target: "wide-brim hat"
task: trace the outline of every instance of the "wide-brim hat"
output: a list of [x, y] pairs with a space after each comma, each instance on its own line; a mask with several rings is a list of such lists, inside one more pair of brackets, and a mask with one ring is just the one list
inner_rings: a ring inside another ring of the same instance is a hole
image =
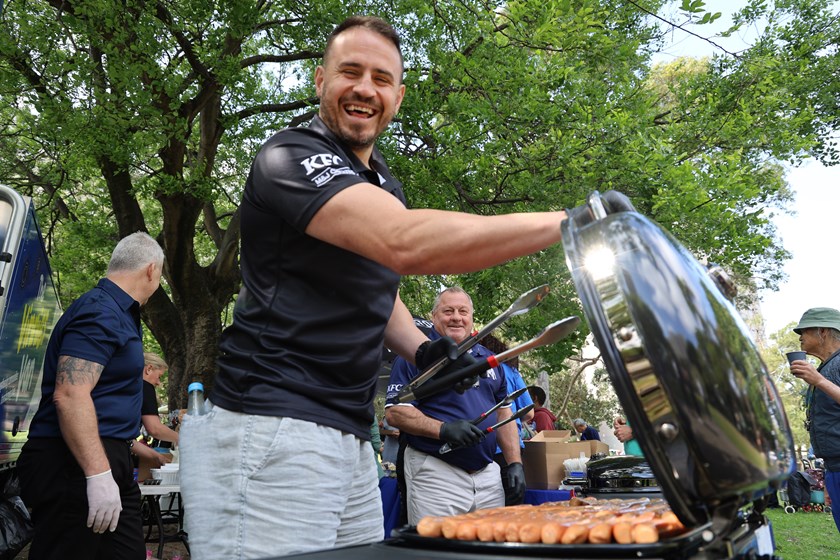
[[800, 334], [802, 330], [809, 328], [832, 328], [840, 331], [840, 311], [832, 308], [820, 307], [808, 309], [804, 312], [797, 326], [793, 329], [795, 333]]

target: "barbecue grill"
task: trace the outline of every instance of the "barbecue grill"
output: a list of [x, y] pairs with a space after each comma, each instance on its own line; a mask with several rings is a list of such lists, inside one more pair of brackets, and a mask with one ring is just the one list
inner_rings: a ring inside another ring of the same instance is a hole
[[734, 286], [719, 268], [702, 266], [678, 241], [652, 221], [633, 210], [608, 214], [598, 192], [589, 196], [586, 205], [561, 225], [566, 259], [587, 320], [621, 404], [645, 455], [634, 462], [591, 462], [588, 492], [602, 496], [620, 491], [635, 494], [653, 492], [664, 497], [687, 529], [683, 535], [648, 545], [587, 544], [563, 545], [479, 542], [423, 537], [412, 527], [399, 528], [384, 543], [302, 555], [309, 559], [376, 560], [463, 560], [520, 557], [567, 558], [649, 558], [702, 560], [775, 558], [772, 532], [763, 511], [769, 498], [796, 468], [793, 440], [780, 399], [747, 328], [730, 300]]

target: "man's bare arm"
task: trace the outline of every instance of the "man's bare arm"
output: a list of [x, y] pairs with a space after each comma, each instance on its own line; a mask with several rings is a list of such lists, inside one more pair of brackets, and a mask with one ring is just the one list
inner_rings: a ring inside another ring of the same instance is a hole
[[407, 209], [393, 195], [369, 183], [362, 183], [345, 189], [335, 195], [320, 208], [305, 230], [308, 235], [371, 259], [401, 274], [442, 274], [471, 272], [500, 264], [514, 258], [539, 251], [560, 241], [560, 222], [567, 217], [565, 212], [540, 212], [485, 216], [457, 212], [426, 209]]
[[98, 382], [103, 369], [103, 365], [74, 357], [61, 355], [58, 360], [55, 388], [53, 398], [57, 411], [59, 424], [63, 438], [86, 475], [90, 476], [110, 470], [110, 465], [99, 437], [97, 417], [91, 394]]
[[395, 305], [385, 331], [385, 345], [394, 352], [413, 364], [417, 348], [420, 344], [429, 339], [416, 326], [411, 314], [401, 299], [398, 292], [395, 301]]
[[809, 384], [822, 391], [835, 402], [840, 403], [840, 387], [825, 377], [811, 364], [804, 360], [796, 360], [790, 365], [791, 373]]
[[440, 430], [443, 422], [426, 415], [412, 405], [402, 404], [388, 407], [385, 411], [387, 423], [400, 430], [410, 434], [436, 439], [440, 438]]
[[[507, 424], [498, 428], [496, 431], [497, 443], [507, 463], [521, 462], [521, 452], [519, 435], [516, 421], [512, 421]], [[513, 415], [510, 407], [502, 407], [497, 412], [497, 423], [509, 418]]]

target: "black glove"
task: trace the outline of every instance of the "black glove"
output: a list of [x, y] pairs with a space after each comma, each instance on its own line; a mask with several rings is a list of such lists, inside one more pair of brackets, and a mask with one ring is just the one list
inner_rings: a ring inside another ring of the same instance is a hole
[[[453, 363], [443, 369], [440, 375], [445, 375], [449, 372], [457, 371], [476, 363], [478, 361], [468, 352], [466, 352]], [[472, 375], [462, 379], [453, 386], [454, 390], [460, 394], [462, 394], [479, 382], [479, 375]]]
[[[434, 380], [444, 378], [450, 373], [463, 369], [477, 362], [475, 358], [467, 352], [456, 358], [457, 354], [457, 344], [449, 337], [442, 337], [433, 341], [426, 341], [419, 346], [415, 354], [415, 363], [419, 371], [423, 371], [442, 357], [446, 356], [451, 361], [444, 367], [431, 379], [426, 382], [432, 384]], [[472, 375], [459, 380], [455, 380], [451, 386], [457, 392], [461, 394], [478, 382], [478, 375]]]
[[444, 422], [441, 426], [439, 436], [440, 440], [450, 444], [453, 447], [467, 447], [475, 445], [486, 438], [483, 431], [475, 425], [466, 420], [456, 420], [449, 422]]
[[[604, 209], [608, 215], [621, 212], [635, 212], [636, 210], [629, 198], [624, 194], [613, 190], [602, 193], [600, 197]], [[568, 219], [575, 221], [579, 228], [590, 223], [596, 219], [589, 206], [587, 197], [587, 204], [566, 210]], [[597, 193], [596, 190], [593, 194]]]
[[512, 504], [520, 504], [524, 496], [526, 488], [526, 483], [524, 469], [522, 463], [516, 462], [507, 464], [507, 478], [509, 494], [505, 498], [510, 500]]
[[415, 355], [415, 364], [421, 372], [437, 361], [441, 358], [446, 357], [451, 361], [456, 359], [458, 350], [455, 341], [449, 337], [445, 336], [433, 341], [426, 341], [420, 344], [417, 349]]

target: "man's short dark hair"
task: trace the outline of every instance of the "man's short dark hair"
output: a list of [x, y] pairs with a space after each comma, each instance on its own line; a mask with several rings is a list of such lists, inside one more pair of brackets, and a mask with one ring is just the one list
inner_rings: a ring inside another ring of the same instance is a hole
[[528, 386], [528, 390], [531, 397], [535, 402], [541, 406], [545, 403], [546, 395], [545, 391], [541, 387], [534, 385]]
[[362, 27], [370, 30], [384, 37], [394, 44], [400, 56], [401, 64], [403, 63], [403, 56], [401, 51], [400, 38], [393, 26], [383, 19], [375, 16], [361, 16], [357, 15], [348, 17], [335, 28], [327, 39], [323, 57], [325, 61], [336, 37], [345, 31], [354, 27]]

